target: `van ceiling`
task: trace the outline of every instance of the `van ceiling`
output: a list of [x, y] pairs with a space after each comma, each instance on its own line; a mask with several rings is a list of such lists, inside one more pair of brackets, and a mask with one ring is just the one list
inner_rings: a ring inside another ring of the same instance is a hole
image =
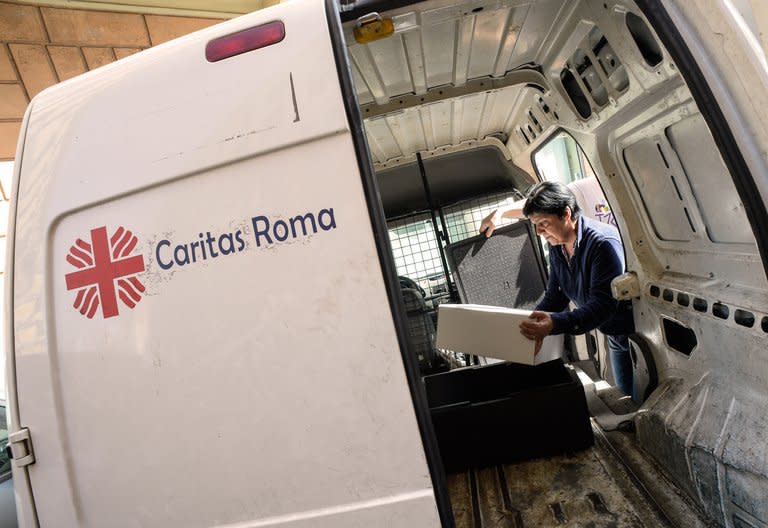
[[[356, 42], [353, 32], [356, 22], [351, 20], [345, 24], [345, 33], [358, 100], [362, 107], [369, 144], [376, 165], [421, 152], [480, 139], [492, 134], [518, 137], [512, 133], [524, 99], [530, 101], [531, 91], [544, 92], [549, 90], [539, 67], [552, 57], [553, 34], [572, 13], [575, 2], [556, 0], [478, 0], [466, 2], [433, 0], [382, 13], [393, 20], [395, 34], [366, 44]], [[402, 109], [396, 107], [403, 96], [419, 102], [424, 106]], [[521, 70], [531, 73], [527, 81], [519, 78]], [[530, 82], [531, 74], [537, 82]]]

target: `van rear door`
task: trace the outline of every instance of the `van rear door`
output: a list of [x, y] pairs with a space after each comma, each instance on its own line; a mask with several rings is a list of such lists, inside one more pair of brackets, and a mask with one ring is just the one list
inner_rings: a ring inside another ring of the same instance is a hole
[[337, 73], [337, 61], [345, 62], [337, 16], [316, 0], [295, 0], [200, 31], [54, 87], [34, 99], [24, 122], [25, 137], [18, 152], [9, 273], [9, 365], [14, 431], [28, 430], [35, 462], [15, 469], [24, 526], [301, 527], [437, 526], [441, 523], [431, 477], [437, 469], [428, 463], [412, 392], [418, 397], [413, 360], [403, 369], [403, 333], [395, 329], [394, 277], [384, 251], [387, 240], [374, 238], [373, 222], [384, 223], [364, 153], [359, 120], [351, 122], [344, 104], [355, 105], [348, 78]]

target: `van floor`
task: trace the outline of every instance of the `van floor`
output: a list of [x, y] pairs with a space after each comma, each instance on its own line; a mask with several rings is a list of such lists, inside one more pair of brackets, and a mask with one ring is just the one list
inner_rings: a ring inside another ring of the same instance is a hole
[[555, 526], [634, 527], [652, 527], [671, 526], [644, 503], [645, 499], [638, 505], [637, 495], [617, 484], [617, 480], [627, 480], [621, 476], [610, 457], [598, 444], [586, 450], [569, 454], [469, 471], [450, 475], [448, 483], [457, 528], [513, 528]]
[[[670, 482], [650, 458], [638, 448], [633, 430], [603, 431], [596, 418], [591, 418], [595, 444], [588, 449], [556, 456], [485, 468], [479, 468], [447, 476], [456, 528], [590, 527], [595, 528], [631, 527], [636, 528], [679, 527], [703, 528], [715, 525], [704, 518], [689, 499]], [[609, 391], [603, 398], [618, 413], [627, 412], [627, 403], [618, 401]]]

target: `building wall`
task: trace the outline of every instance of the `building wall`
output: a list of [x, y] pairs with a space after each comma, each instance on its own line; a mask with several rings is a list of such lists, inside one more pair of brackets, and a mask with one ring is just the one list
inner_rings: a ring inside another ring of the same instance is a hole
[[221, 19], [67, 9], [0, 2], [0, 160], [14, 159], [19, 130], [25, 110], [31, 98], [47, 87], [150, 47], [219, 22]]

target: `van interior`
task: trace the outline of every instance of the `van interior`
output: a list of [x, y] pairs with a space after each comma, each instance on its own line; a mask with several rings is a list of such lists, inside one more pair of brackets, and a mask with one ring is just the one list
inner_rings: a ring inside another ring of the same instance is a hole
[[[717, 112], [703, 99], [698, 73], [680, 50], [679, 37], [661, 8], [625, 0], [475, 0], [466, 2], [431, 0], [381, 9], [365, 2], [341, 13], [347, 54], [370, 160], [388, 230], [392, 264], [400, 283], [402, 326], [407, 329], [409, 361], [418, 367], [419, 382], [453, 372], [456, 391], [463, 371], [492, 368], [496, 360], [438, 348], [435, 339], [440, 304], [489, 301], [481, 295], [469, 294], [465, 282], [477, 280], [492, 291], [493, 279], [484, 280], [478, 267], [457, 274], [455, 247], [477, 242], [480, 221], [496, 208], [521, 199], [538, 180], [558, 181], [574, 188], [585, 216], [617, 226], [623, 240], [636, 329], [631, 339], [636, 394], [634, 400], [613, 387], [604, 336], [596, 331], [565, 338], [563, 360], [585, 389], [594, 444], [578, 450], [578, 434], [565, 431], [562, 453], [544, 457], [516, 456], [513, 445], [500, 462], [445, 473], [454, 523], [459, 527], [588, 525], [593, 526], [768, 526], [768, 445], [765, 440], [766, 359], [762, 349], [768, 327], [766, 278], [750, 215], [737, 188], [738, 178], [729, 157], [728, 134], [716, 126]], [[536, 255], [523, 258], [519, 249], [500, 250], [513, 273], [531, 273], [534, 279], [507, 278], [515, 284], [507, 307], [534, 308], [537, 295], [519, 295], [523, 285], [535, 284], [541, 294], [546, 274], [544, 247], [524, 220], [510, 220], [528, 241], [522, 244]], [[497, 419], [519, 436], [531, 433], [511, 417]], [[466, 395], [459, 403], [481, 405]]]

